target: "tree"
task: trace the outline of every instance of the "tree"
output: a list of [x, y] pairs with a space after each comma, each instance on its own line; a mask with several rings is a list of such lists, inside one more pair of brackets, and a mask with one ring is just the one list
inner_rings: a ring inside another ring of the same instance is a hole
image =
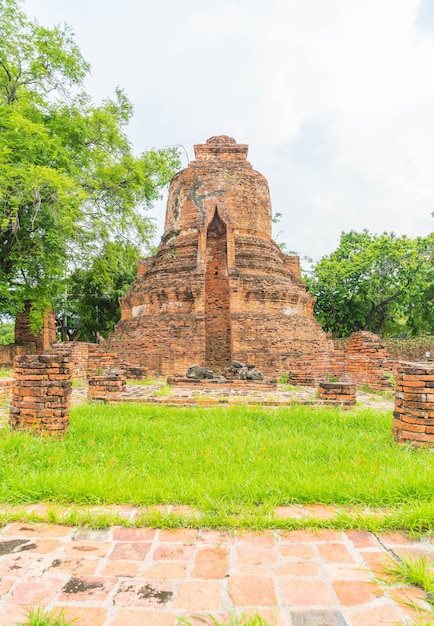
[[63, 326], [65, 317], [68, 324], [63, 330], [66, 341], [65, 331], [69, 332], [69, 337], [87, 341], [97, 341], [100, 335], [106, 337], [113, 329], [120, 316], [119, 297], [125, 294], [131, 284], [136, 277], [138, 263], [140, 256], [140, 248], [129, 243], [123, 245], [118, 242], [107, 242], [98, 256], [92, 259], [92, 264], [88, 269], [82, 268], [76, 269], [68, 279], [63, 301], [56, 307]]
[[140, 248], [153, 235], [154, 225], [144, 214], [179, 167], [179, 158], [176, 149], [154, 150], [135, 156], [126, 133], [128, 123], [132, 115], [132, 106], [123, 92], [118, 89], [114, 97], [96, 106], [83, 90], [83, 80], [90, 68], [76, 45], [70, 28], [65, 25], [48, 29], [29, 19], [20, 9], [21, 0], [0, 0], [0, 157], [0, 313], [14, 314], [21, 309], [25, 300], [32, 300], [32, 321], [34, 330], [40, 324], [43, 313], [63, 290], [64, 276], [76, 268], [88, 267], [109, 241], [120, 244], [128, 242]]
[[314, 267], [307, 281], [309, 291], [316, 296], [315, 314], [325, 330], [334, 332], [340, 336], [346, 336], [357, 330], [368, 330], [379, 333], [400, 329], [415, 335], [422, 331], [434, 333], [433, 269], [434, 249], [434, 234], [424, 238], [397, 237], [394, 233], [372, 234], [365, 230], [361, 234], [354, 231], [342, 233], [337, 250], [321, 259]]

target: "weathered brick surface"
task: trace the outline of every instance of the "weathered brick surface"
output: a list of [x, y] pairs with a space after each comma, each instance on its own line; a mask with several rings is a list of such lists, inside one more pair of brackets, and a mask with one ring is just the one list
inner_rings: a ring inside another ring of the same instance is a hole
[[145, 367], [155, 373], [182, 374], [194, 363], [211, 366], [217, 372], [234, 360], [255, 364], [267, 374], [295, 368], [301, 356], [309, 355], [312, 360], [316, 354], [332, 349], [332, 343], [313, 317], [314, 298], [309, 295], [300, 279], [299, 257], [284, 255], [271, 238], [271, 203], [266, 179], [252, 168], [246, 159], [248, 147], [228, 137], [215, 137], [195, 147], [196, 160], [175, 176], [170, 185], [164, 234], [156, 256], [142, 261], [138, 271], [138, 278], [127, 295], [121, 299], [122, 317], [110, 339], [111, 346], [127, 365]]
[[48, 311], [44, 316], [42, 332], [35, 336], [31, 331], [29, 321], [30, 307], [30, 303], [27, 303], [24, 312], [17, 314], [15, 322], [15, 343], [18, 344], [35, 343], [35, 352], [39, 354], [50, 348], [52, 344], [56, 341], [55, 314], [54, 311]]
[[14, 344], [0, 345], [0, 368], [12, 368], [16, 357], [19, 356], [34, 354], [36, 353], [36, 344], [33, 342], [23, 344]]
[[345, 373], [351, 380], [357, 384], [366, 383], [372, 388], [378, 390], [392, 389], [391, 376], [396, 370], [398, 364], [392, 360], [384, 346], [377, 335], [366, 331], [360, 331], [351, 335], [345, 357]]
[[89, 353], [94, 352], [99, 349], [97, 344], [86, 342], [75, 342], [63, 342], [54, 344], [50, 349], [50, 353], [64, 355], [70, 359], [72, 368], [72, 376], [75, 378], [86, 378], [88, 374]]
[[396, 441], [401, 444], [411, 444], [415, 446], [434, 446], [434, 366], [423, 363], [418, 364], [403, 364], [398, 367], [395, 396], [395, 406], [393, 424], [393, 433]]
[[190, 388], [194, 387], [203, 390], [208, 388], [229, 389], [235, 389], [267, 391], [277, 389], [277, 384], [276, 380], [264, 380], [260, 381], [240, 380], [236, 379], [223, 381], [218, 379], [192, 379], [184, 377], [173, 377], [169, 376], [167, 380], [168, 384], [174, 387], [186, 387]]
[[108, 402], [120, 400], [125, 391], [126, 381], [126, 376], [122, 373], [115, 375], [105, 374], [92, 376], [88, 380], [88, 399]]
[[356, 388], [354, 383], [344, 382], [331, 382], [321, 381], [318, 386], [320, 398], [327, 404], [337, 404], [346, 407], [354, 406], [356, 402]]
[[59, 436], [65, 433], [69, 425], [69, 409], [71, 390], [71, 366], [69, 358], [59, 355], [39, 355], [16, 357], [14, 372], [14, 382], [10, 412], [9, 424], [14, 429], [30, 430], [44, 435]]

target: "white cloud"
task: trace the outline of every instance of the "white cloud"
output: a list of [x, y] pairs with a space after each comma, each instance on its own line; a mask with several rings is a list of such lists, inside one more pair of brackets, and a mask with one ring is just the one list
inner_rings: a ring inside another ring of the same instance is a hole
[[250, 145], [249, 161], [269, 179], [274, 209], [285, 214], [277, 228], [289, 247], [317, 258], [335, 247], [341, 230], [366, 228], [377, 233], [388, 229], [419, 236], [433, 230], [434, 190], [434, 84], [431, 77], [434, 58], [434, 8], [430, 0], [327, 0], [184, 0], [161, 0], [147, 4], [139, 0], [86, 2], [82, 0], [27, 0], [25, 9], [46, 25], [64, 21], [72, 24], [85, 57], [92, 63], [92, 76], [87, 86], [97, 99], [108, 96], [119, 83], [134, 103], [136, 113], [130, 133], [137, 150], [182, 142], [193, 159], [193, 145], [217, 134], [229, 134]]

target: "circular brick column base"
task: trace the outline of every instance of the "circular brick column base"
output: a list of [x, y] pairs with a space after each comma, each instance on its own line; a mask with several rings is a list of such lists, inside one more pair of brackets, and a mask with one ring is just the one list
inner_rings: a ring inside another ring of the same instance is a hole
[[416, 446], [429, 446], [434, 447], [434, 367], [424, 363], [404, 364], [398, 367], [396, 382], [395, 403], [393, 425], [393, 434], [396, 441], [400, 444], [410, 444]]

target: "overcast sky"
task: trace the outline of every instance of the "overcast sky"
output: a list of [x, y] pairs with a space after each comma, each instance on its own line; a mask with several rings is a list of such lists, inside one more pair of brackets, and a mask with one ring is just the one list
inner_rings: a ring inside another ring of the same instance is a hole
[[[64, 21], [71, 25], [82, 52], [93, 68], [85, 87], [96, 101], [112, 95], [116, 86], [123, 87], [136, 109], [129, 135], [136, 151], [181, 143], [192, 161], [193, 145], [217, 134], [227, 134], [250, 146], [248, 161], [269, 180], [273, 210], [283, 214], [275, 229], [276, 240], [287, 244], [288, 249], [316, 259], [336, 249], [341, 231], [368, 229], [372, 232], [392, 231], [413, 236], [424, 235], [434, 230], [434, 64], [434, 0], [122, 0], [26, 0], [23, 10], [47, 27]], [[153, 211], [161, 224], [164, 214], [164, 205]]]

